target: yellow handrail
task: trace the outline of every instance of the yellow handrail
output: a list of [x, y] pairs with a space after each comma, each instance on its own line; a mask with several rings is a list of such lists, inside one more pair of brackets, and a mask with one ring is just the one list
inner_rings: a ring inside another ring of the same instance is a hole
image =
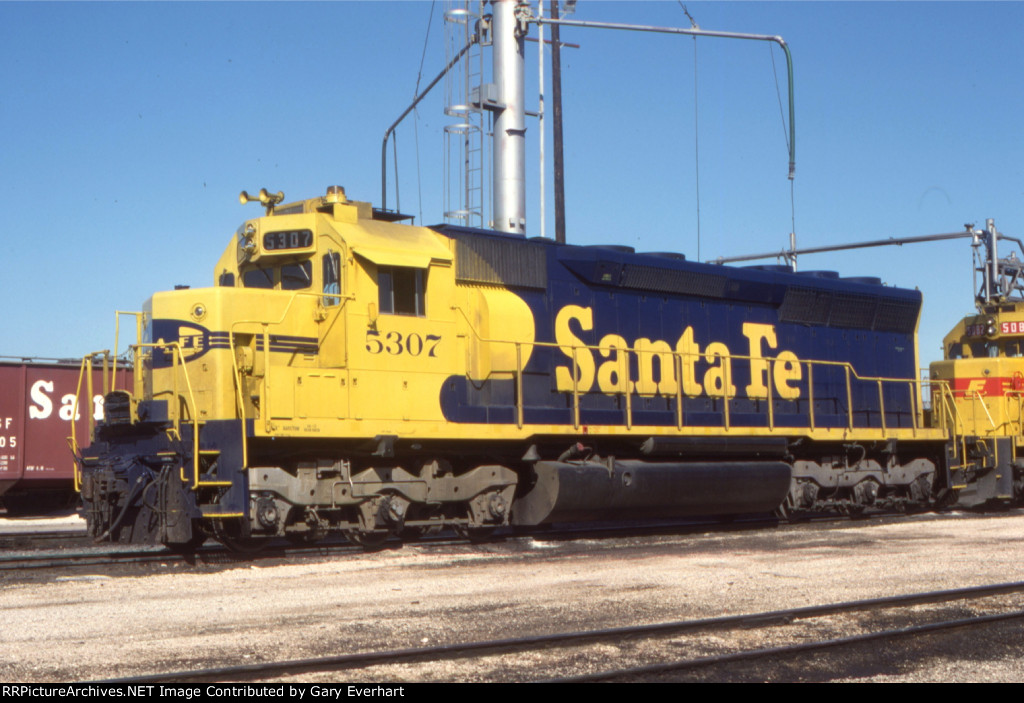
[[[107, 352], [92, 352], [82, 358], [72, 411], [71, 436], [66, 440], [74, 458], [73, 479], [75, 491], [79, 493], [81, 486], [81, 477], [79, 464], [77, 458], [79, 454], [76, 433], [76, 423], [74, 419], [78, 416], [79, 400], [83, 379], [87, 374], [91, 379], [92, 371], [92, 360], [93, 356]], [[90, 415], [89, 432], [91, 436], [93, 430], [91, 413]]]
[[682, 379], [682, 357], [677, 354], [673, 356], [673, 364], [676, 377], [679, 381], [676, 386], [677, 422], [677, 429], [681, 430], [684, 425], [684, 412], [683, 403], [684, 397]]
[[[850, 362], [803, 359], [797, 363], [807, 366], [808, 392], [808, 416], [811, 429], [815, 428], [816, 419], [814, 410], [813, 371], [815, 366], [841, 368], [845, 375], [847, 428], [854, 430], [853, 382], [878, 384], [881, 428], [886, 429], [884, 384], [906, 384], [911, 397], [912, 431], [925, 428], [916, 397], [921, 388], [921, 379], [878, 376], [861, 376]], [[457, 305], [452, 308], [458, 311], [477, 342], [489, 344], [511, 344], [519, 351], [525, 345], [535, 348], [569, 349], [571, 362], [573, 422], [574, 428], [580, 428], [580, 397], [586, 393], [579, 389], [577, 350], [597, 352], [608, 347], [580, 344], [566, 345], [553, 342], [526, 342], [483, 337], [463, 309]], [[774, 404], [771, 369], [781, 360], [777, 357], [743, 355], [728, 353], [717, 357], [723, 360], [723, 422], [726, 429], [730, 427], [729, 390], [731, 383], [733, 361], [767, 361], [768, 415], [769, 429], [774, 429]], [[701, 359], [706, 355], [700, 353], [671, 351], [677, 383], [677, 405], [682, 396], [682, 364], [684, 358]], [[626, 383], [618, 383], [613, 395], [625, 395], [627, 428], [631, 423], [631, 390], [627, 376]], [[523, 373], [522, 354], [518, 351], [514, 374], [519, 385]], [[652, 352], [624, 346], [619, 352], [636, 355]], [[677, 409], [678, 425], [682, 428], [681, 409]], [[525, 401], [520, 397], [516, 403], [521, 404]], [[509, 373], [504, 369], [498, 373]]]
[[981, 392], [968, 390], [965, 393], [965, 397], [969, 397], [973, 396], [974, 400], [980, 404], [989, 422], [990, 426], [994, 429], [997, 427], [988, 409], [987, 405], [982, 398]]
[[[340, 317], [348, 301], [356, 298], [352, 295], [332, 294], [301, 291], [292, 291], [284, 310], [276, 321], [254, 319], [248, 320], [236, 320], [232, 322], [229, 331], [229, 347], [236, 393], [237, 410], [241, 428], [242, 462], [242, 469], [248, 468], [248, 446], [246, 430], [246, 417], [241, 370], [239, 369], [235, 343], [236, 328], [241, 325], [258, 325], [264, 337], [264, 370], [262, 394], [262, 405], [269, 410], [269, 400], [267, 396], [270, 387], [268, 379], [270, 371], [269, 342], [268, 327], [283, 324], [296, 300], [301, 297], [311, 297], [320, 301], [324, 298], [335, 298], [339, 300], [337, 317]], [[268, 430], [270, 421], [269, 414], [265, 413]]]
[[[516, 394], [517, 416], [517, 428], [522, 428], [524, 424], [524, 409], [523, 394], [522, 373], [516, 373]], [[522, 369], [521, 343], [517, 342], [515, 346], [516, 352], [516, 359], [517, 369]]]
[[[572, 353], [573, 368], [572, 372], [573, 386], [572, 391], [573, 395], [574, 421], [574, 428], [577, 429], [580, 427], [580, 417], [579, 398], [578, 381], [576, 373], [578, 366], [576, 355], [576, 347], [572, 347]], [[516, 372], [519, 376], [523, 371], [519, 367]]]
[[814, 394], [813, 396], [813, 366], [809, 365], [808, 368], [808, 402], [809, 424], [811, 430], [815, 430]]
[[[172, 350], [172, 402], [167, 405], [172, 414], [174, 433], [181, 440], [181, 416], [179, 400], [184, 398], [187, 411], [193, 427], [192, 437], [193, 449], [193, 480], [192, 489], [207, 485], [220, 485], [221, 482], [201, 482], [200, 477], [199, 422], [196, 402], [180, 342], [169, 342], [157, 341], [132, 345], [133, 357], [137, 359], [141, 349]], [[187, 393], [187, 397], [182, 397], [178, 387], [179, 365]], [[183, 464], [181, 470], [181, 481], [188, 483]], [[153, 396], [162, 395], [167, 392], [153, 393]], [[136, 360], [136, 366], [140, 365]]]
[[[143, 335], [143, 325], [144, 313], [131, 311], [118, 311], [115, 311], [115, 343], [113, 349], [113, 366], [110, 372], [110, 390], [116, 390], [117, 353], [119, 346], [119, 337], [120, 319], [122, 315], [130, 315], [135, 318], [136, 326], [136, 341], [141, 343]], [[142, 382], [142, 372], [141, 365], [135, 359], [133, 378], [134, 388], [141, 388]]]

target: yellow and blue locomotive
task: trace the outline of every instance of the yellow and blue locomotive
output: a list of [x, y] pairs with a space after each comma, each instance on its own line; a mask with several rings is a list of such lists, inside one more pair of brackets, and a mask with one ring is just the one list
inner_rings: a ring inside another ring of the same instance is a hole
[[735, 268], [692, 262], [672, 253], [636, 253], [628, 247], [562, 245], [540, 238], [447, 225], [432, 228], [410, 225], [333, 187], [323, 196], [282, 205], [283, 195], [260, 192], [266, 214], [244, 222], [215, 266], [213, 287], [156, 293], [137, 316], [133, 391], [111, 391], [91, 445], [80, 452], [81, 493], [90, 531], [99, 538], [190, 545], [212, 534], [228, 542], [263, 536], [314, 538], [336, 528], [363, 545], [444, 525], [471, 535], [498, 526], [603, 519], [829, 509], [854, 512], [872, 505], [927, 508], [952, 490], [946, 429], [925, 423], [915, 335], [921, 306], [920, 293], [827, 272], [795, 273], [778, 266]]
[[1024, 453], [1024, 264], [1015, 251], [1004, 257], [998, 251], [999, 241], [1011, 243], [1024, 255], [1024, 245], [1020, 240], [1002, 235], [989, 219], [985, 230], [972, 230], [976, 273], [980, 279], [975, 301], [978, 312], [963, 319], [944, 337], [943, 360], [931, 364], [933, 424], [949, 433], [948, 462], [953, 485], [958, 491], [960, 504], [973, 507], [995, 500], [1003, 504], [1019, 501], [1024, 495], [1024, 459], [1017, 458]]

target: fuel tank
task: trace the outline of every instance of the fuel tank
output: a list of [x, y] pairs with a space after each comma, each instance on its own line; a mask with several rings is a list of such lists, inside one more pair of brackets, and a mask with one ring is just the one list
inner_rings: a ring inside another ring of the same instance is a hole
[[782, 461], [710, 462], [703, 463], [620, 461], [610, 459], [605, 461], [569, 462], [540, 461], [535, 466], [535, 481], [530, 490], [513, 502], [512, 523], [519, 525], [616, 519], [640, 519], [769, 512], [781, 505], [790, 487], [791, 467]]

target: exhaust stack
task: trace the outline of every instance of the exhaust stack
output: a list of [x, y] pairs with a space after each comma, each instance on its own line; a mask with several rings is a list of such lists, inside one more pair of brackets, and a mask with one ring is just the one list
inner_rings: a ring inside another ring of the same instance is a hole
[[524, 62], [524, 41], [525, 27], [519, 27], [516, 16], [518, 0], [492, 0], [493, 14], [493, 76], [498, 104], [495, 116], [493, 146], [493, 198], [494, 216], [493, 229], [504, 232], [526, 234]]

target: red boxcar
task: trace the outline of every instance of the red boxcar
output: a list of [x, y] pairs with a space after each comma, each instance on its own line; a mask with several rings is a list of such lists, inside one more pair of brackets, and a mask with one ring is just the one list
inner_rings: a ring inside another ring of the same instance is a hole
[[[74, 488], [74, 464], [67, 440], [71, 435], [72, 416], [80, 373], [80, 363], [70, 361], [0, 360], [0, 503], [12, 514], [26, 514], [73, 506], [77, 498]], [[87, 401], [88, 389], [84, 377], [75, 425], [75, 435], [80, 446], [86, 446], [90, 443], [88, 413], [101, 416], [103, 399], [102, 371], [93, 371], [93, 398]], [[117, 388], [130, 387], [132, 379], [130, 370], [118, 368]]]

